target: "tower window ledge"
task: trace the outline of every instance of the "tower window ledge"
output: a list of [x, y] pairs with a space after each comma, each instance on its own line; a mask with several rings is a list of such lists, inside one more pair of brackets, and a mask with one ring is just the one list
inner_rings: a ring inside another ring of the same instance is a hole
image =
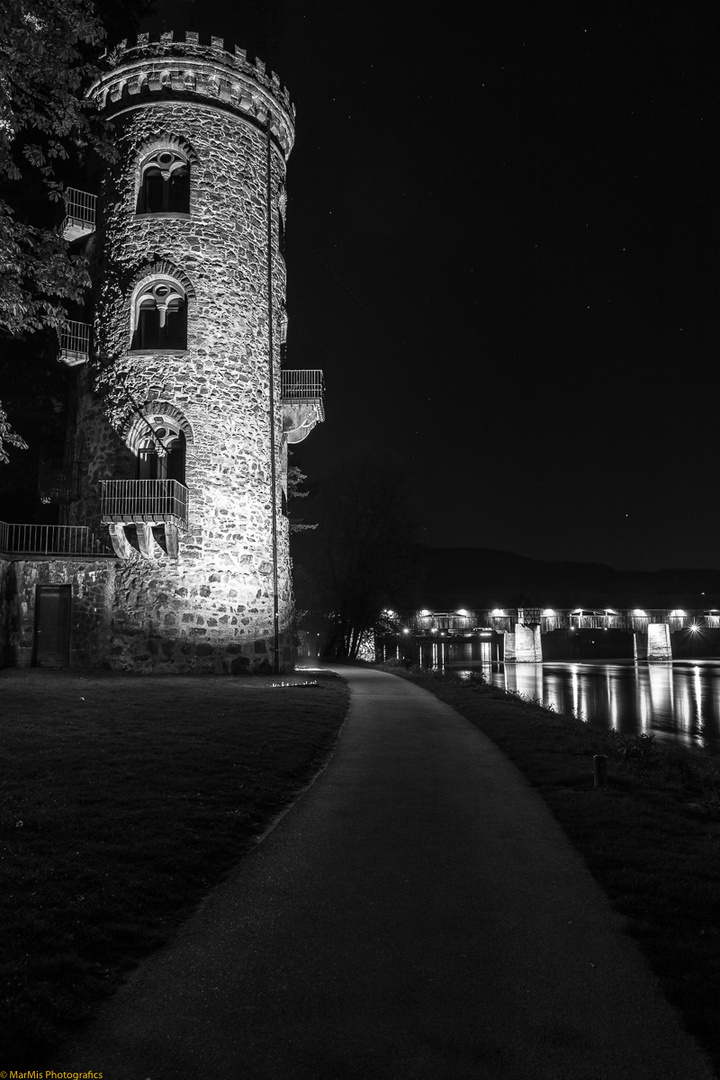
[[156, 212], [139, 212], [134, 214], [135, 220], [144, 220], [156, 218], [167, 219], [189, 220], [193, 217], [189, 212], [167, 211], [158, 211]]

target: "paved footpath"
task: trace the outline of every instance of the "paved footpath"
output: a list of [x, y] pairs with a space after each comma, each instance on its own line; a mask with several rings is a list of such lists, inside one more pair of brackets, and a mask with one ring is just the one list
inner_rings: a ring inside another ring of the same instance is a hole
[[51, 1067], [57, 1071], [102, 1071], [105, 1080], [581, 1080], [710, 1080], [714, 1075], [660, 993], [632, 941], [535, 792], [491, 742], [454, 710], [403, 679], [370, 670], [336, 667], [352, 688], [351, 707], [336, 750], [327, 768], [257, 848], [184, 926], [175, 944], [145, 961], [78, 1043]]

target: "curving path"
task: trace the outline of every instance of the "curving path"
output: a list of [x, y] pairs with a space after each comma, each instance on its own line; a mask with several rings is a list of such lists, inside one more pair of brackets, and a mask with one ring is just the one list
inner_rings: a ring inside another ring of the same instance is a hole
[[233, 875], [183, 927], [176, 944], [145, 962], [54, 1070], [99, 1070], [110, 1080], [410, 1080], [709, 1080], [714, 1075], [658, 991], [634, 944], [536, 793], [494, 745], [455, 711], [411, 683], [377, 671], [336, 666], [352, 688], [351, 709], [329, 766]]

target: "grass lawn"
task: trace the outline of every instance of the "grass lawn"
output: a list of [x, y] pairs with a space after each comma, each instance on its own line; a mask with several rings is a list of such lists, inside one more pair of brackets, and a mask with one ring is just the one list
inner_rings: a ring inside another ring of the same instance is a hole
[[[92, 676], [34, 670], [0, 672], [0, 855], [4, 888], [0, 891], [3, 1061], [42, 1066], [54, 1045], [97, 1008], [144, 955], [171, 939], [176, 928], [254, 844], [257, 838], [320, 768], [333, 747], [348, 705], [347, 685], [332, 676], [300, 674], [286, 682], [318, 684], [273, 686], [273, 678], [232, 679], [177, 677]], [[536, 786], [637, 939], [669, 1000], [682, 1012], [687, 1027], [710, 1052], [720, 1076], [720, 761], [691, 751], [660, 749], [643, 737], [624, 738], [556, 714], [476, 681], [412, 675], [413, 679], [450, 704], [488, 735]], [[592, 756], [608, 755], [608, 785], [594, 788]]]
[[[681, 1012], [688, 1030], [706, 1047], [720, 1076], [720, 760], [696, 752], [657, 746], [644, 736], [625, 737], [552, 712], [476, 680], [426, 674], [409, 676], [467, 717], [507, 754], [539, 792], [603, 889], [621, 913], [653, 969], [666, 996]], [[594, 788], [593, 757], [596, 753], [608, 756], [608, 786]]]
[[316, 685], [273, 685], [273, 677], [236, 679], [101, 675], [34, 670], [0, 671], [0, 869], [0, 921], [3, 927], [0, 967], [4, 1062], [42, 1062], [54, 1044], [116, 988], [124, 972], [172, 936], [173, 930], [254, 844], [256, 839], [320, 768], [335, 743], [350, 697], [345, 683], [329, 675], [302, 674], [283, 681]]

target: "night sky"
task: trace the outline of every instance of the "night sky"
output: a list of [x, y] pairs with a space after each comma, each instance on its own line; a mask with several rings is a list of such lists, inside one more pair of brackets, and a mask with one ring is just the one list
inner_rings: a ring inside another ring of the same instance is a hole
[[147, 27], [214, 33], [264, 59], [280, 76], [297, 108], [297, 139], [288, 170], [288, 367], [324, 369], [327, 419], [297, 450], [296, 460], [314, 483], [344, 458], [349, 484], [369, 453], [404, 463], [414, 489], [420, 540], [430, 545], [498, 548], [541, 559], [603, 562], [617, 568], [720, 567], [718, 380], [719, 220], [717, 136], [720, 107], [720, 7], [715, 2], [683, 4], [570, 4], [562, 16], [530, 3], [446, 4], [291, 2], [225, 4], [162, 3]]

